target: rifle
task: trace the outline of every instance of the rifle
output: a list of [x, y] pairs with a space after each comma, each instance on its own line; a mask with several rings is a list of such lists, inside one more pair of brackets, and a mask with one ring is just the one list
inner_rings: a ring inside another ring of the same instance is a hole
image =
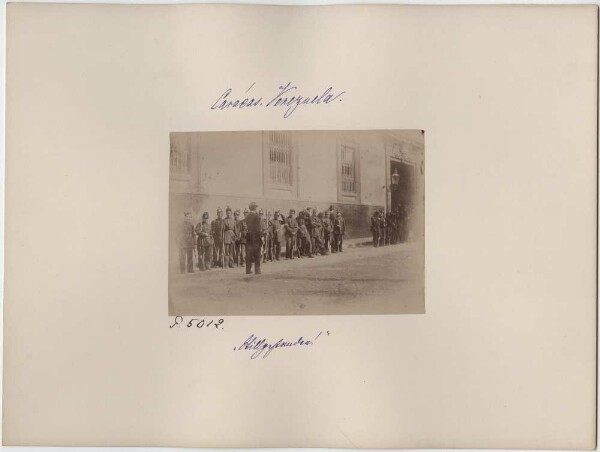
[[240, 251], [238, 248], [238, 241], [237, 232], [239, 223], [238, 219], [238, 223], [234, 224], [234, 230], [233, 251], [236, 262], [236, 267], [239, 267], [239, 257]]
[[297, 239], [297, 235], [293, 235], [292, 240], [292, 258], [295, 254], [299, 259], [300, 257], [300, 253], [298, 248]]
[[224, 270], [225, 266], [225, 255], [224, 238], [224, 234], [225, 230], [224, 225], [221, 230], [221, 259], [222, 267]]

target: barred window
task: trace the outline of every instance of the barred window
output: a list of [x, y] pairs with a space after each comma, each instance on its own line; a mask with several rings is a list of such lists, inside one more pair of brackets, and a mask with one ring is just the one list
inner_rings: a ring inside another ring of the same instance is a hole
[[345, 193], [357, 193], [356, 172], [356, 157], [354, 148], [347, 146], [342, 146], [341, 153], [342, 192]]
[[273, 184], [283, 185], [287, 185], [291, 186], [293, 184], [292, 175], [292, 148], [289, 133], [283, 132], [274, 132], [276, 131], [270, 133], [269, 157], [270, 173], [270, 179]]
[[170, 168], [171, 172], [175, 173], [184, 174], [188, 174], [190, 166], [189, 160], [190, 156], [188, 151], [179, 149], [175, 145], [171, 144], [170, 151]]

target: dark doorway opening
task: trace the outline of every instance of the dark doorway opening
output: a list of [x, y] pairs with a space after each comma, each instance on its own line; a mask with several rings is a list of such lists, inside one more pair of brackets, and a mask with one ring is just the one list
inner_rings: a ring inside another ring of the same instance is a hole
[[409, 234], [409, 221], [414, 205], [415, 177], [414, 166], [409, 164], [397, 161], [390, 160], [391, 201], [390, 210], [394, 219], [398, 224], [398, 235], [397, 239], [401, 242], [407, 241]]

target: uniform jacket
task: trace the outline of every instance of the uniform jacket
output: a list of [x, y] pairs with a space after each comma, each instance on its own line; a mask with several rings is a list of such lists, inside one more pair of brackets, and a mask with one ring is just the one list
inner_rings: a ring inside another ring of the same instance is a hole
[[265, 218], [261, 218], [261, 232], [262, 236], [266, 238], [270, 238], [271, 232], [270, 230], [271, 222]]
[[311, 217], [311, 225], [312, 227], [311, 232], [311, 236], [314, 237], [320, 237], [322, 236], [323, 230], [322, 224], [318, 217], [314, 216], [316, 217]]
[[332, 232], [333, 228], [333, 224], [329, 218], [330, 217], [324, 217], [322, 221], [323, 228], [325, 235], [329, 235]]
[[238, 241], [243, 244], [247, 243], [246, 242], [247, 226], [245, 220], [245, 219], [241, 220], [238, 220], [235, 224], [234, 230], [235, 230], [236, 237], [236, 241]]
[[277, 242], [281, 242], [285, 241], [285, 229], [282, 222], [278, 219], [273, 221], [273, 225], [272, 227], [273, 233], [273, 237]]
[[307, 238], [309, 237], [309, 233], [304, 222], [299, 226], [298, 233], [298, 237], [303, 238]]
[[298, 224], [296, 220], [293, 216], [288, 216], [285, 221], [285, 236], [288, 237], [293, 237], [297, 232], [298, 228]]
[[195, 235], [193, 223], [188, 220], [184, 220], [181, 225], [179, 240], [179, 244], [180, 248], [192, 248], [194, 245], [194, 241]]
[[374, 231], [379, 231], [380, 229], [380, 221], [379, 216], [372, 216], [371, 219], [371, 230]]
[[222, 239], [224, 231], [224, 221], [223, 219], [219, 219], [217, 218], [211, 222], [211, 229], [213, 238], [216, 244], [217, 243], [222, 243]]
[[235, 219], [231, 218], [226, 218], [223, 220], [224, 228], [224, 243], [226, 244], [230, 244], [234, 243], [236, 239], [235, 226]]
[[342, 235], [342, 237], [345, 233], [345, 223], [342, 217], [341, 217], [334, 219], [334, 226], [333, 231], [335, 235]]
[[196, 224], [196, 233], [198, 236], [198, 245], [202, 247], [213, 245], [214, 241], [212, 235], [211, 225], [206, 221]]
[[329, 213], [329, 220], [331, 221], [332, 225], [337, 217], [337, 215], [334, 210], [330, 210]]

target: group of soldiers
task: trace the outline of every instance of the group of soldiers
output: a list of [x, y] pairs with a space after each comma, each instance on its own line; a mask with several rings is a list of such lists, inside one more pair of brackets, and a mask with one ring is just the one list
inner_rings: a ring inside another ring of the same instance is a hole
[[247, 274], [252, 273], [252, 263], [256, 274], [260, 274], [260, 262], [281, 261], [281, 252], [285, 245], [285, 259], [300, 258], [342, 252], [345, 232], [345, 224], [341, 212], [337, 211], [331, 205], [328, 211], [318, 212], [314, 207], [297, 212], [292, 208], [286, 217], [279, 211], [265, 211], [253, 202], [242, 212], [226, 207], [224, 219], [222, 208], [217, 209], [217, 218], [211, 221], [208, 212], [203, 213], [201, 222], [194, 226], [190, 212], [184, 213], [184, 220], [180, 231], [179, 244], [180, 272], [194, 272], [194, 255], [196, 255], [198, 269], [204, 271], [216, 267], [224, 268], [245, 265]]
[[386, 214], [383, 209], [375, 211], [371, 218], [371, 229], [373, 236], [373, 246], [376, 247], [393, 244], [407, 241], [409, 233], [408, 222], [410, 215], [409, 209], [401, 205], [400, 208]]

